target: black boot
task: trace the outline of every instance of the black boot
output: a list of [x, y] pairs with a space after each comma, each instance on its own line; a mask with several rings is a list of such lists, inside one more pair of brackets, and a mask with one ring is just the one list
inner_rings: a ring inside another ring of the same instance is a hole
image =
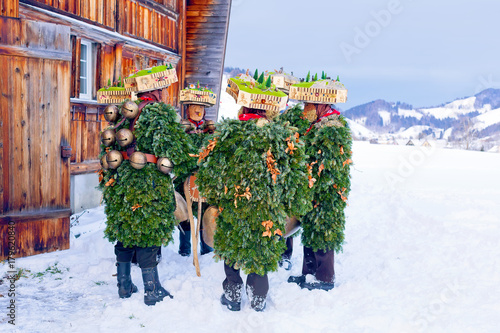
[[334, 283], [325, 282], [321, 281], [316, 281], [318, 282], [304, 282], [300, 284], [299, 284], [302, 289], [315, 290], [315, 289], [319, 290], [323, 290], [328, 291], [334, 288]]
[[138, 288], [132, 283], [131, 276], [131, 262], [116, 262], [117, 269], [118, 293], [120, 298], [127, 298], [131, 297], [132, 293], [138, 292]]
[[251, 304], [251, 308], [256, 311], [260, 312], [264, 310], [266, 306], [266, 301], [267, 295], [269, 288], [269, 284], [267, 274], [262, 275], [262, 276], [255, 273], [250, 273], [247, 277], [246, 288], [246, 292]]
[[223, 305], [227, 306], [228, 309], [232, 311], [240, 311], [241, 307], [242, 292], [243, 286], [243, 282], [241, 278], [239, 269], [234, 269], [234, 267], [229, 266], [224, 262], [224, 269], [226, 277], [222, 284], [224, 292], [222, 295], [220, 300]]
[[287, 282], [291, 283], [295, 283], [299, 285], [299, 286], [304, 283], [305, 283], [306, 277], [305, 279], [305, 275], [301, 275], [299, 276], [290, 276], [287, 281]]
[[204, 255], [208, 253], [213, 252], [214, 249], [207, 244], [206, 244], [204, 240], [203, 241], [202, 231], [200, 231], [200, 242], [201, 246], [200, 253], [202, 255]]
[[179, 249], [178, 253], [182, 256], [189, 256], [191, 253], [191, 232], [190, 230], [184, 231], [180, 230], [179, 235], [179, 240], [180, 242]]
[[166, 290], [162, 287], [159, 281], [157, 266], [154, 267], [142, 268], [142, 274], [144, 285], [144, 303], [147, 305], [154, 305], [158, 302], [162, 301], [166, 296], [173, 298], [173, 296]]

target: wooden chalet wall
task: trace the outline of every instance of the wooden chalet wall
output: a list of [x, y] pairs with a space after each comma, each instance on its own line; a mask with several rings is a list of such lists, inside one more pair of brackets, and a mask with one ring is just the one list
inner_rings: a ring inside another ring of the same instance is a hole
[[[98, 160], [100, 145], [97, 134], [106, 126], [102, 113], [105, 106], [94, 101], [79, 100], [80, 90], [80, 46], [82, 40], [91, 41], [95, 49], [95, 74], [92, 95], [95, 101], [98, 89], [129, 75], [137, 70], [165, 63], [171, 63], [177, 66], [179, 77], [182, 72], [181, 47], [183, 16], [179, 14], [184, 10], [184, 0], [70, 0], [55, 2], [51, 0], [21, 0], [20, 17], [25, 19], [57, 23], [71, 27], [71, 44], [72, 56], [70, 97], [71, 101], [71, 145], [72, 149], [71, 164], [71, 174], [75, 175], [84, 173], [97, 172], [100, 167]], [[176, 83], [163, 91], [164, 101], [173, 105], [178, 105], [178, 93], [180, 84]]]
[[[16, 18], [0, 17], [0, 88], [1, 129], [2, 135], [0, 140], [1, 180], [0, 197], [2, 204], [0, 215], [0, 233], [1, 237], [0, 260], [9, 256], [9, 241], [15, 241], [15, 256], [25, 256], [60, 249], [69, 249], [70, 186], [69, 159], [62, 156], [62, 147], [69, 146], [70, 133], [69, 120], [69, 98], [71, 55], [69, 35], [69, 27], [48, 23], [20, 20]], [[8, 238], [9, 230], [13, 237]], [[52, 84], [42, 84], [48, 81]]]
[[[69, 247], [70, 175], [96, 172], [100, 167], [98, 157], [100, 149], [99, 133], [106, 125], [102, 112], [105, 106], [96, 102], [96, 91], [110, 81], [115, 82], [137, 70], [160, 64], [171, 63], [176, 67], [180, 82], [163, 90], [163, 100], [177, 107], [179, 90], [186, 82], [197, 82], [209, 86], [219, 95], [230, 6], [230, 0], [0, 0], [0, 85], [1, 127], [0, 146], [0, 201], [2, 205], [0, 213], [0, 260], [8, 257], [9, 247], [8, 231], [10, 226], [15, 226], [15, 257], [31, 255]], [[80, 99], [80, 59], [83, 41], [91, 44], [93, 62], [91, 99]], [[209, 118], [216, 119], [218, 106], [207, 113]]]
[[[219, 102], [221, 91], [221, 84], [224, 64], [225, 50], [229, 20], [229, 15], [231, 4], [231, 0], [186, 0], [186, 44], [184, 61], [185, 71], [185, 84], [200, 82], [201, 86], [207, 86], [217, 94], [217, 102], [215, 106], [207, 109], [206, 114], [207, 119], [217, 120], [218, 114]], [[222, 86], [226, 86], [223, 82]]]

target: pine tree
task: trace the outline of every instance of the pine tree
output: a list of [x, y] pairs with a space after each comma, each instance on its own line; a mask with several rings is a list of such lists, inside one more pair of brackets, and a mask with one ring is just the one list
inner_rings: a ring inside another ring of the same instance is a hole
[[325, 79], [325, 73], [326, 72], [322, 71], [321, 79]]
[[266, 88], [270, 88], [272, 83], [271, 75], [269, 75], [266, 81]]
[[112, 86], [111, 81], [112, 80], [108, 79], [108, 85], [107, 83], [108, 87], [111, 87]]
[[310, 80], [310, 71], [309, 71], [306, 77], [305, 82], [309, 82]]
[[253, 78], [256, 80], [258, 80], [259, 76], [258, 73], [258, 69], [256, 69], [254, 73]]
[[259, 84], [265, 83], [264, 82], [264, 72], [262, 72], [257, 81]]
[[313, 78], [313, 81], [317, 81], [318, 80], [318, 76], [317, 73], [316, 73]]
[[336, 81], [340, 81], [339, 76], [338, 74]]
[[116, 86], [121, 87], [122, 87], [121, 75], [118, 80], [118, 85]]

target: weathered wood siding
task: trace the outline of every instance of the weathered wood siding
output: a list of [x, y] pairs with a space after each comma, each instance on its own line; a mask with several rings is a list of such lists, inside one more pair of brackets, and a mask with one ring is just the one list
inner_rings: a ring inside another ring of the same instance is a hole
[[213, 108], [208, 108], [206, 118], [216, 120], [218, 115], [219, 99], [221, 91], [221, 82], [223, 70], [228, 25], [231, 0], [187, 0], [186, 17], [186, 33], [185, 56], [184, 62], [185, 68], [185, 84], [200, 82], [201, 85], [210, 87], [218, 96], [217, 103]]
[[19, 15], [19, 4], [18, 0], [0, 0], [0, 16], [13, 17], [17, 18]]
[[[62, 158], [61, 147], [69, 145], [70, 139], [70, 109], [69, 100], [71, 59], [69, 27], [45, 23], [0, 17], [1, 36], [0, 43], [0, 61], [2, 68], [0, 75], [2, 122], [2, 206], [0, 218], [3, 227], [10, 221], [14, 221], [16, 226], [16, 236], [28, 249], [17, 247], [20, 253], [39, 253], [56, 248], [68, 248], [70, 193], [69, 195], [70, 163], [69, 158]], [[4, 245], [0, 254], [0, 258], [4, 258], [6, 254]], [[55, 218], [47, 218], [55, 211], [59, 212]], [[2, 232], [2, 245], [5, 241], [6, 234]], [[53, 237], [54, 232], [60, 233], [61, 237]], [[33, 238], [36, 229], [36, 238]]]

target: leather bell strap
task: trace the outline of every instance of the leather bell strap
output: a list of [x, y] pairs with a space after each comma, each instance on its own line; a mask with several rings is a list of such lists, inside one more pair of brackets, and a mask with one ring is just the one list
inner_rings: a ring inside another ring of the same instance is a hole
[[307, 130], [305, 134], [306, 134], [311, 130], [313, 126], [323, 118], [336, 114], [336, 115], [340, 115], [340, 112], [334, 109], [329, 109], [325, 114], [312, 123], [308, 130]]
[[[146, 155], [147, 162], [152, 163], [157, 163], [157, 157], [155, 155], [149, 154], [144, 153], [145, 157]], [[124, 160], [128, 160], [129, 158], [129, 156], [127, 152], [125, 151], [121, 151], [122, 157], [123, 155]]]

